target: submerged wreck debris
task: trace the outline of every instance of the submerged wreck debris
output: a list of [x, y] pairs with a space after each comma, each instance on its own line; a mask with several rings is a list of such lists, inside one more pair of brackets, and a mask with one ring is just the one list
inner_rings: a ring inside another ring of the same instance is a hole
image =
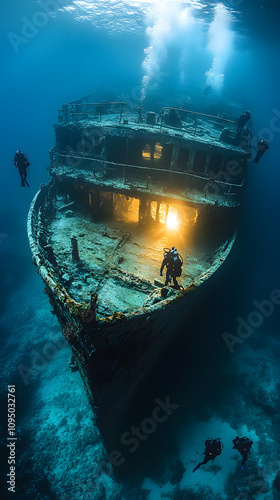
[[78, 249], [78, 242], [76, 237], [74, 235], [71, 239], [72, 249], [72, 260], [75, 261], [79, 262], [80, 260]]
[[[50, 302], [72, 350], [70, 369], [79, 369], [92, 406], [104, 415], [113, 408], [128, 402], [139, 382], [171, 340], [182, 315], [186, 316], [197, 295], [228, 256], [234, 242], [245, 187], [247, 159], [250, 155], [250, 134], [236, 133], [235, 116], [225, 118], [176, 108], [164, 108], [158, 115], [153, 111], [144, 112], [143, 108], [129, 109], [124, 102], [94, 103], [92, 95], [62, 106], [55, 126], [56, 144], [50, 152], [50, 182], [46, 185], [42, 185], [32, 201], [28, 217], [28, 234], [34, 262], [45, 283]], [[184, 262], [180, 279], [180, 289], [163, 283], [159, 275], [163, 248], [170, 248], [174, 245], [178, 246]]]

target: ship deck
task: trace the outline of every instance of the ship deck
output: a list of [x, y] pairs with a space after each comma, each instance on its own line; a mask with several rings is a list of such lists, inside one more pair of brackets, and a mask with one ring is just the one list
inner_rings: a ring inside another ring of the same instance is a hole
[[[163, 180], [151, 179], [147, 188], [145, 176], [135, 176], [130, 179], [114, 173], [110, 176], [107, 172], [107, 178], [104, 178], [104, 168], [99, 170], [96, 168], [94, 172], [81, 168], [77, 169], [68, 165], [66, 166], [55, 160], [50, 170], [51, 175], [55, 175], [59, 180], [62, 179], [72, 182], [80, 182], [87, 183], [105, 190], [110, 189], [129, 194], [150, 195], [165, 198], [171, 196], [179, 202], [187, 200], [190, 205], [203, 207], [211, 205], [213, 206], [236, 207], [240, 206], [240, 190], [242, 186], [232, 186], [231, 192], [224, 193], [217, 182], [214, 186], [206, 179], [202, 178], [200, 190], [194, 186], [189, 187], [184, 179], [179, 179], [176, 185], [172, 184], [169, 177]], [[58, 156], [60, 160], [64, 156], [59, 154]]]
[[[153, 124], [147, 123], [148, 113], [143, 122], [138, 123], [138, 117], [126, 109], [121, 116], [113, 113], [95, 114], [95, 107], [91, 104], [77, 104], [69, 107], [66, 115], [61, 115], [56, 130], [57, 144], [51, 151], [51, 159], [50, 174], [59, 180], [64, 178], [71, 182], [81, 182], [100, 187], [129, 192], [134, 191], [140, 194], [152, 194], [161, 197], [170, 196], [197, 205], [217, 205], [231, 207], [239, 207], [243, 191], [250, 138], [243, 137], [236, 144], [235, 122], [229, 119], [181, 110], [182, 118], [178, 127], [169, 125], [162, 119], [164, 115], [159, 115]], [[221, 138], [223, 130], [228, 130], [227, 140]]]
[[[165, 224], [149, 225], [144, 225], [113, 219], [94, 223], [89, 213], [75, 202], [70, 208], [66, 206], [63, 196], [57, 196], [54, 206], [55, 210], [51, 220], [48, 225], [50, 240], [61, 275], [61, 279], [69, 294], [75, 301], [89, 303], [91, 293], [98, 293], [98, 316], [108, 316], [115, 312], [130, 313], [143, 306], [152, 304], [162, 300], [160, 283], [155, 284], [155, 280], [160, 281], [164, 284], [164, 278], [159, 275], [160, 267], [163, 257], [163, 248], [175, 246], [184, 259], [182, 275], [178, 280], [181, 286], [185, 287], [195, 281], [199, 276], [210, 268], [214, 260], [219, 258], [219, 250], [222, 255], [223, 240], [218, 243], [211, 238], [200, 238], [197, 233], [195, 221], [195, 211], [192, 207], [188, 221], [178, 230], [168, 229]], [[73, 236], [77, 237], [80, 262], [72, 261], [71, 240]], [[170, 286], [167, 295], [169, 297], [179, 292]]]
[[[90, 116], [85, 113], [80, 113], [77, 118], [68, 119], [64, 126], [74, 125], [78, 122], [80, 127], [86, 129], [94, 126], [118, 129], [122, 131], [133, 129], [136, 132], [140, 133], [142, 132], [149, 133], [151, 137], [154, 135], [168, 136], [170, 138], [179, 138], [190, 141], [197, 141], [201, 144], [204, 144], [211, 147], [215, 146], [222, 150], [240, 153], [245, 151], [239, 146], [222, 142], [220, 139], [221, 132], [227, 123], [218, 123], [202, 116], [199, 117], [193, 116], [185, 118], [180, 127], [176, 127], [157, 122], [153, 125], [148, 124], [143, 121], [142, 123], [137, 123], [137, 117], [135, 113], [127, 112], [122, 116], [127, 122], [120, 122], [118, 115], [109, 113], [103, 115], [101, 121], [99, 115], [94, 116]], [[234, 129], [234, 127], [231, 123], [229, 128]]]

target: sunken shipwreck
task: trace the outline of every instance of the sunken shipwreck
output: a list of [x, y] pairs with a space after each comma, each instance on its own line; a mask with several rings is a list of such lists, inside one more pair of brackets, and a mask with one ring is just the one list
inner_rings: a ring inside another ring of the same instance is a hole
[[[225, 115], [213, 115], [188, 109], [167, 107], [158, 112], [129, 107], [123, 102], [95, 102], [92, 95], [63, 106], [58, 115], [58, 123], [54, 126], [56, 141], [50, 152], [50, 180], [47, 185], [42, 185], [32, 201], [28, 217], [28, 234], [34, 263], [46, 286], [46, 293], [72, 351], [70, 369], [80, 371], [90, 401], [94, 409], [103, 413], [129, 400], [138, 384], [173, 337], [174, 327], [182, 314], [186, 315], [196, 297], [228, 256], [234, 244], [246, 182], [247, 159], [250, 155], [251, 128], [245, 127], [237, 134], [236, 107]], [[164, 249], [166, 253], [175, 244], [183, 264], [178, 287], [164, 282], [159, 273]]]

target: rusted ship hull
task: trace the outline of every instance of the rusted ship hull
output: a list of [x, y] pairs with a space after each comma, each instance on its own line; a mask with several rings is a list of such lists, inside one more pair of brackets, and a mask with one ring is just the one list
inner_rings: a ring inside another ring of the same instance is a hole
[[[162, 300], [161, 302], [126, 315], [122, 314], [116, 314], [107, 318], [94, 319], [87, 315], [87, 306], [76, 302], [70, 297], [66, 289], [59, 284], [59, 275], [50, 261], [46, 256], [46, 251], [42, 245], [44, 241], [44, 229], [40, 215], [42, 208], [46, 214], [52, 210], [52, 196], [55, 196], [55, 187], [51, 185], [41, 187], [31, 205], [28, 217], [28, 234], [34, 262], [46, 286], [46, 291], [53, 309], [61, 325], [64, 335], [68, 342], [84, 382], [87, 393], [91, 404], [94, 409], [98, 409], [99, 415], [112, 414], [127, 405], [136, 388], [164, 349], [174, 338], [178, 324], [187, 314], [198, 295], [207, 285], [209, 280], [229, 255], [237, 234], [233, 231], [231, 237], [226, 241], [218, 254], [216, 259], [209, 268], [198, 280], [179, 292], [175, 298]], [[239, 219], [238, 209], [234, 208], [234, 218]], [[185, 333], [188, 336], [187, 321]]]
[[[182, 318], [186, 318], [186, 336], [188, 313], [194, 301], [229, 255], [235, 239], [246, 181], [247, 160], [250, 155], [250, 129], [238, 136], [234, 114], [224, 117], [175, 108], [165, 108], [158, 114], [148, 110], [144, 118], [141, 108], [129, 109], [123, 102], [93, 103], [91, 95], [74, 102], [62, 106], [55, 127], [56, 143], [50, 152], [50, 173], [52, 180], [47, 186], [42, 186], [32, 202], [28, 218], [28, 234], [34, 262], [46, 285], [46, 291], [72, 351], [74, 364], [79, 369], [92, 406], [98, 409], [99, 415], [111, 414], [127, 404], [141, 380], [148, 372], [166, 346], [173, 340]], [[168, 274], [165, 285], [157, 281], [163, 248], [176, 244], [188, 265], [183, 266], [179, 289], [175, 279], [173, 288], [168, 286]], [[177, 233], [168, 224], [177, 214], [180, 222]], [[71, 259], [70, 239], [73, 246]]]

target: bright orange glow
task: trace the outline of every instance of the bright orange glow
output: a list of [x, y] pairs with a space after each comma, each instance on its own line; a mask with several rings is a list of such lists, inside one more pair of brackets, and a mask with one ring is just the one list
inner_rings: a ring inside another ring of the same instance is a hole
[[167, 217], [166, 224], [169, 229], [173, 229], [174, 230], [178, 228], [179, 224], [177, 215], [177, 211], [171, 211], [171, 209], [168, 213]]
[[159, 222], [163, 224], [167, 223], [166, 222], [167, 205], [163, 202], [164, 203], [160, 203], [159, 210]]
[[157, 207], [157, 202], [153, 201], [152, 203], [151, 201], [151, 216], [154, 221], [156, 221]]
[[[163, 146], [158, 142], [156, 142], [154, 146], [153, 159], [155, 160], [159, 160], [162, 158], [162, 154]], [[142, 158], [146, 159], [147, 160], [151, 160], [152, 158], [151, 149], [151, 145], [147, 144], [146, 144], [142, 151]]]
[[150, 161], [151, 157], [150, 146], [147, 144], [142, 151], [142, 157], [145, 159], [149, 159]]
[[126, 223], [139, 223], [139, 207], [140, 203], [139, 199], [134, 198], [114, 193], [113, 196], [113, 211], [115, 219]]
[[154, 159], [159, 159], [157, 160], [161, 159], [162, 156], [162, 152], [163, 146], [159, 145], [161, 144], [157, 142], [155, 145]]

